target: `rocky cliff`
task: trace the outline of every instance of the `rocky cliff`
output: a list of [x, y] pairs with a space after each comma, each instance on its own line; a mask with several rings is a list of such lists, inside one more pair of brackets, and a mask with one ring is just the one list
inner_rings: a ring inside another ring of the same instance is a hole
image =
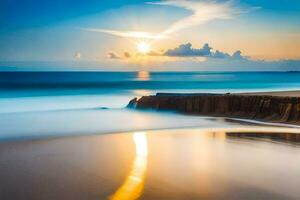
[[144, 96], [139, 99], [135, 98], [129, 102], [128, 107], [139, 109], [171, 110], [189, 114], [195, 114], [209, 116], [231, 117], [248, 119], [252, 119], [270, 122], [275, 122], [296, 124], [300, 124], [300, 97], [285, 97], [273, 96], [253, 95], [231, 94], [177, 94], [159, 93], [153, 96]]

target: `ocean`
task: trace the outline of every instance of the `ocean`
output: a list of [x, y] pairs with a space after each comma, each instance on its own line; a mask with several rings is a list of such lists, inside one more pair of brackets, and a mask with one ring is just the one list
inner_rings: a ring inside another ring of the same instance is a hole
[[159, 92], [178, 92], [182, 93], [201, 92], [223, 93], [294, 90], [300, 89], [300, 73], [296, 72], [150, 72], [143, 71], [139, 72], [0, 72], [0, 139], [15, 139], [37, 137], [92, 134], [149, 129], [212, 126], [229, 126], [233, 125], [227, 122], [212, 121], [205, 118], [176, 115], [172, 113], [159, 114], [154, 112], [133, 111], [125, 108], [130, 99]]
[[225, 92], [261, 91], [288, 90], [299, 89], [300, 85], [300, 72], [151, 72], [141, 71], [139, 72], [0, 72], [0, 79], [1, 97], [18, 96], [50, 95], [73, 94], [124, 93], [140, 90], [163, 91], [186, 90], [194, 91]]

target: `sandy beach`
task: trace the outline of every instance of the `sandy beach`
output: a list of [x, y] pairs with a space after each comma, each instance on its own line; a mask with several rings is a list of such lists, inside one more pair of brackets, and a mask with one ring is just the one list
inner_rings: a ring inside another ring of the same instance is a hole
[[[55, 138], [51, 139], [0, 143], [0, 174], [2, 182], [0, 192], [0, 199], [41, 199], [46, 200], [55, 199], [90, 200], [97, 199], [130, 200], [139, 198], [148, 200], [155, 199], [165, 200], [170, 199], [270, 199], [296, 199], [300, 197], [298, 186], [300, 182], [300, 176], [298, 168], [300, 164], [300, 150], [297, 144], [255, 137], [250, 138], [240, 136], [236, 137], [232, 134], [232, 130], [216, 130], [206, 131], [199, 129], [183, 129], [179, 130], [147, 131], [94, 136]], [[289, 185], [283, 184], [287, 182], [291, 183]], [[266, 127], [263, 131], [269, 131]], [[257, 132], [257, 128], [251, 131]]]

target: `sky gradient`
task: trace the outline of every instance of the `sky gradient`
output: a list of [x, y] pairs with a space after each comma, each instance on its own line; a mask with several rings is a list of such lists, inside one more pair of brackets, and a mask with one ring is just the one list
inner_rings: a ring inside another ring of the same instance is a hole
[[219, 70], [223, 71], [280, 70], [300, 70], [300, 0], [252, 0], [228, 1], [222, 0], [216, 1], [200, 0], [145, 1], [131, 0], [127, 1], [69, 0], [55, 0], [51, 1], [41, 0], [28, 0], [24, 1], [12, 0], [2, 0], [0, 4], [0, 70], [104, 70], [113, 71], [117, 70], [126, 71], [138, 70], [171, 71]]

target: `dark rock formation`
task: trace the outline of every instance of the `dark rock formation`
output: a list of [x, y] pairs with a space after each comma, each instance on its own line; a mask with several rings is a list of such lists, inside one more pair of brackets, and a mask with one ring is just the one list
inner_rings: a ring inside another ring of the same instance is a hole
[[227, 132], [226, 135], [232, 137], [237, 137], [253, 139], [268, 139], [278, 141], [292, 142], [299, 143], [300, 141], [300, 134], [290, 133], [268, 133], [258, 132], [260, 133], [254, 132], [246, 132], [248, 133], [242, 132]]
[[130, 101], [127, 106], [127, 108], [135, 108], [137, 104], [137, 98], [135, 98], [131, 100]]
[[132, 108], [141, 109], [170, 110], [191, 114], [195, 114], [209, 116], [232, 117], [239, 118], [252, 119], [270, 122], [275, 122], [296, 124], [300, 124], [300, 97], [284, 97], [274, 96], [252, 95], [230, 94], [170, 94], [159, 93], [154, 96], [144, 96], [139, 99], [135, 98], [129, 102], [128, 107]]

